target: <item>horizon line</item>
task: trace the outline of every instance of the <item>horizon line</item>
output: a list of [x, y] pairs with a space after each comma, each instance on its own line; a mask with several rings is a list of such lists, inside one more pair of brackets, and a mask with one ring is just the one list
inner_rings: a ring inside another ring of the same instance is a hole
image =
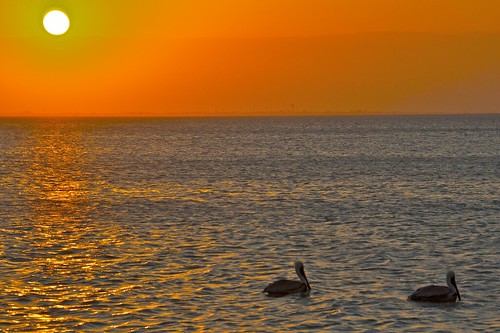
[[39, 119], [43, 118], [54, 119], [137, 119], [185, 119], [208, 118], [300, 118], [315, 117], [319, 118], [336, 117], [395, 117], [402, 116], [400, 117], [443, 116], [500, 116], [500, 112], [485, 112], [483, 113], [348, 113], [326, 114], [293, 114], [271, 115], [204, 115], [188, 116], [148, 115], [119, 115], [114, 116], [110, 115], [31, 115], [5, 116], [0, 115], [0, 119]]

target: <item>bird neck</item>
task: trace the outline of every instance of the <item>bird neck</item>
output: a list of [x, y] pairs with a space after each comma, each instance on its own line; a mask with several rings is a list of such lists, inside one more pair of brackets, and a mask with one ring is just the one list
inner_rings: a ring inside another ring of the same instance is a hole
[[457, 289], [456, 284], [454, 278], [448, 278], [447, 280], [447, 284], [450, 289], [455, 293], [457, 293], [458, 290]]
[[305, 274], [298, 274], [299, 278], [302, 283], [306, 285], [308, 291], [310, 288], [310, 286], [306, 277]]

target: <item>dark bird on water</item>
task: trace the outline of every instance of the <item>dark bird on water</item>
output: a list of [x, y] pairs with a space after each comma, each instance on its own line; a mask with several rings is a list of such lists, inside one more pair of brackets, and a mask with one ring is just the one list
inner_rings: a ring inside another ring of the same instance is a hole
[[411, 294], [407, 299], [415, 301], [432, 302], [437, 302], [441, 303], [448, 302], [455, 302], [457, 298], [461, 301], [461, 297], [455, 280], [455, 273], [449, 269], [446, 276], [447, 286], [440, 286], [432, 285], [423, 287], [418, 289]]
[[271, 296], [283, 296], [294, 293], [307, 293], [311, 288], [305, 274], [303, 262], [298, 261], [294, 263], [295, 267], [295, 271], [301, 281], [288, 280], [284, 279], [276, 281], [268, 285], [263, 291], [264, 292]]

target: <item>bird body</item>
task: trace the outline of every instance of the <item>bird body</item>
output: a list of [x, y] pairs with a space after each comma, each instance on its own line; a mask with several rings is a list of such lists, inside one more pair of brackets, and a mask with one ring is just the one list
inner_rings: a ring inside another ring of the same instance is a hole
[[434, 302], [454, 302], [461, 299], [455, 279], [455, 275], [453, 271], [447, 271], [447, 286], [441, 286], [431, 285], [420, 288], [413, 292], [407, 299], [415, 301]]
[[271, 296], [283, 296], [294, 293], [306, 293], [311, 289], [304, 271], [304, 267], [302, 262], [298, 261], [299, 262], [295, 262], [295, 269], [300, 281], [289, 280], [283, 279], [276, 281], [268, 285], [263, 291], [267, 293]]

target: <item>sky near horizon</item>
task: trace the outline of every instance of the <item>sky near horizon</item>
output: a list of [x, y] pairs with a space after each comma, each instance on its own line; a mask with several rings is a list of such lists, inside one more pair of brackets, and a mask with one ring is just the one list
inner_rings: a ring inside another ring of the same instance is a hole
[[[482, 0], [210, 0], [1, 0], [0, 5], [0, 116], [202, 116], [368, 114], [376, 113], [500, 113], [500, 1]], [[43, 15], [51, 9], [62, 9], [71, 19], [71, 29], [63, 36], [51, 36], [42, 28]]]

